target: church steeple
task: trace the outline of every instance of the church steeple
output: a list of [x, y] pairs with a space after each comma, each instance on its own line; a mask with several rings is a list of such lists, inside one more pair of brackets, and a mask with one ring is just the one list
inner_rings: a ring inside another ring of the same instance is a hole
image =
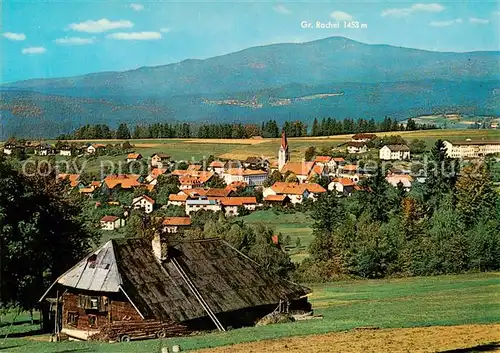
[[281, 170], [285, 164], [289, 161], [289, 158], [288, 143], [285, 131], [283, 129], [281, 140], [281, 145], [279, 150], [278, 159], [278, 169]]

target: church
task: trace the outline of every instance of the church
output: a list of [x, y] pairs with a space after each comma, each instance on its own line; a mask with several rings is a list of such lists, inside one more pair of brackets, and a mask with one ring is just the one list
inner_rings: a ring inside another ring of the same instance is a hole
[[288, 146], [288, 143], [285, 131], [283, 131], [281, 139], [281, 143], [278, 154], [278, 170], [281, 171], [290, 158]]

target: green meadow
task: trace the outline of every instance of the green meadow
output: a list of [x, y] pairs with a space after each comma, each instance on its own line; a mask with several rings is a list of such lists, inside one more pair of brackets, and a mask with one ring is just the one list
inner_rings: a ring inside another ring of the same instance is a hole
[[500, 273], [481, 273], [460, 275], [376, 280], [346, 281], [311, 285], [313, 292], [309, 297], [316, 315], [322, 315], [323, 319], [303, 321], [287, 324], [280, 324], [231, 330], [223, 333], [216, 332], [188, 337], [156, 340], [133, 341], [129, 343], [64, 342], [54, 343], [47, 342], [49, 336], [35, 334], [36, 326], [30, 325], [25, 314], [19, 319], [20, 323], [12, 326], [11, 334], [30, 336], [4, 339], [9, 329], [9, 321], [13, 316], [7, 315], [0, 326], [0, 349], [9, 352], [38, 352], [42, 353], [57, 352], [161, 352], [161, 347], [179, 344], [183, 351], [261, 340], [348, 330], [358, 327], [371, 326], [382, 328], [416, 327], [425, 326], [500, 323]]

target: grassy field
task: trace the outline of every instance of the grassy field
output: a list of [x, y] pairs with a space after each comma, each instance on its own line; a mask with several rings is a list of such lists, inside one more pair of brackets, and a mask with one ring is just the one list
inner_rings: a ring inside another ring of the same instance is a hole
[[[225, 159], [243, 160], [250, 156], [262, 156], [272, 161], [276, 160], [280, 139], [161, 139], [129, 140], [134, 146], [133, 150], [147, 158], [156, 153], [165, 153], [171, 156], [173, 160], [199, 161], [212, 155]], [[500, 130], [491, 130], [446, 129], [442, 130], [431, 130], [421, 131], [376, 133], [380, 136], [401, 135], [409, 141], [413, 139], [424, 139], [428, 148], [438, 139], [462, 140], [468, 138], [475, 139], [496, 140], [500, 139]], [[301, 160], [304, 156], [304, 151], [312, 145], [318, 149], [336, 147], [350, 140], [351, 134], [322, 137], [311, 137], [289, 138], [291, 160]], [[105, 166], [121, 162], [125, 169], [126, 154], [119, 156], [104, 156], [89, 158], [82, 158], [86, 171], [92, 173], [100, 171], [101, 164]], [[86, 141], [81, 140], [82, 143], [117, 143], [121, 140], [100, 140]], [[56, 156], [57, 161], [70, 160], [66, 157]], [[31, 156], [35, 159], [45, 159], [46, 157]]]
[[[454, 325], [500, 323], [500, 273], [487, 273], [447, 276], [365, 281], [350, 281], [312, 285], [313, 292], [310, 298], [316, 314], [324, 315], [323, 319], [232, 330], [224, 333], [213, 333], [191, 337], [156, 340], [137, 341], [123, 344], [115, 344], [68, 342], [54, 343], [44, 342], [48, 336], [32, 336], [24, 338], [16, 338], [0, 339], [0, 350], [11, 352], [154, 352], [160, 352], [162, 346], [181, 345], [182, 350], [190, 350], [285, 337], [316, 334], [348, 330], [358, 327], [373, 326], [383, 328], [416, 327], [439, 325]], [[34, 328], [28, 324], [14, 325], [16, 332], [28, 331]], [[6, 335], [7, 327], [0, 327], [0, 336]]]
[[307, 256], [307, 249], [313, 238], [311, 225], [313, 221], [307, 214], [300, 212], [296, 212], [288, 214], [269, 209], [267, 210], [257, 211], [241, 218], [248, 224], [261, 224], [275, 230], [276, 233], [282, 233], [284, 238], [288, 234], [291, 240], [289, 245], [295, 247], [297, 238], [300, 238], [300, 249], [292, 249], [291, 252], [292, 261], [299, 262]]

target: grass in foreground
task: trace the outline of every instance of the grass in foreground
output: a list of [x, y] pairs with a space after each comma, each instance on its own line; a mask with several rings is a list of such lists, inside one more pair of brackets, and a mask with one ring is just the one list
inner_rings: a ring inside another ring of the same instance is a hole
[[[364, 281], [350, 281], [312, 285], [313, 293], [310, 299], [317, 314], [322, 314], [325, 319], [234, 330], [223, 333], [215, 333], [183, 338], [139, 341], [121, 344], [111, 344], [84, 342], [71, 342], [51, 343], [32, 340], [40, 337], [0, 339], [0, 349], [10, 352], [125, 352], [160, 352], [162, 345], [169, 346], [179, 343], [184, 351], [267, 339], [341, 331], [363, 326], [374, 326], [385, 328], [494, 323], [500, 322], [500, 273], [487, 273], [446, 276]], [[0, 334], [5, 334], [4, 328], [0, 328]]]

